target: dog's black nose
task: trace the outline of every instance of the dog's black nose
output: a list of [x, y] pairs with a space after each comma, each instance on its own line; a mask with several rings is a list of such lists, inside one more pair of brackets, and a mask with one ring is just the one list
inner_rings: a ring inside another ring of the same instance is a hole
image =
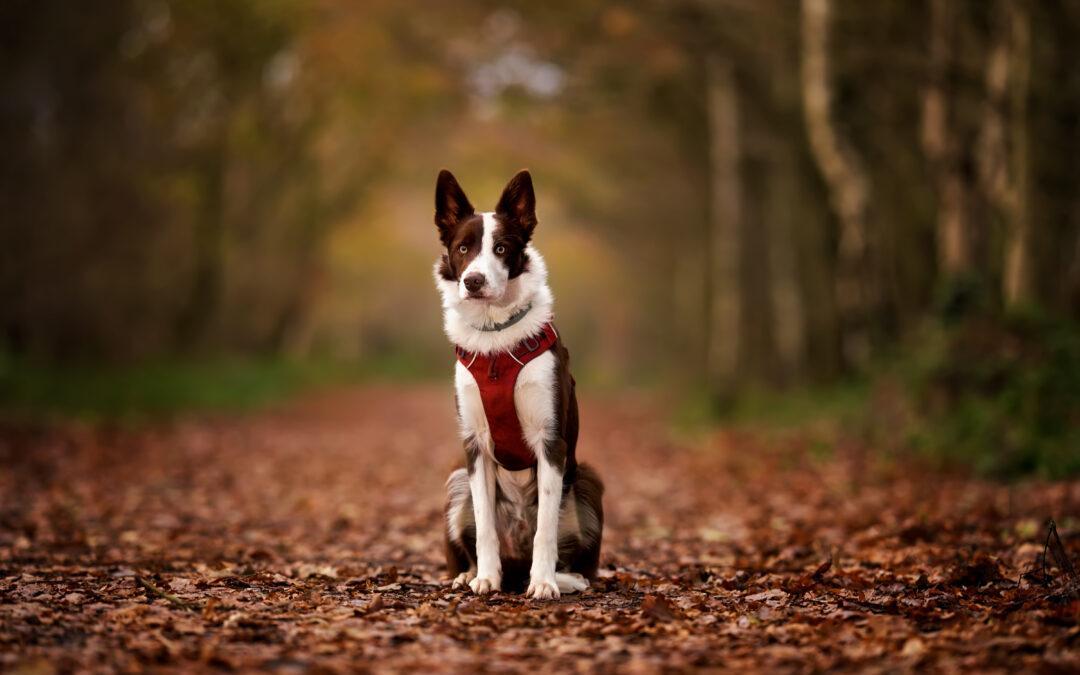
[[465, 277], [463, 281], [468, 292], [475, 293], [485, 286], [486, 280], [483, 274], [478, 273], [474, 273]]

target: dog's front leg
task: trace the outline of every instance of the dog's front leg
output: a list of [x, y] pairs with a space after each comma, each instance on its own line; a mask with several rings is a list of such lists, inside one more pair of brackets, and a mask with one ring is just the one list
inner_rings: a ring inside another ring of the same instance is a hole
[[474, 443], [467, 451], [469, 455], [469, 483], [473, 504], [476, 535], [477, 576], [468, 583], [475, 593], [482, 595], [500, 590], [502, 573], [498, 538], [495, 519], [495, 501], [496, 479], [494, 463], [487, 453], [480, 452]]
[[558, 559], [558, 523], [562, 492], [563, 470], [559, 459], [565, 457], [565, 444], [561, 439], [553, 443], [562, 445], [563, 451], [559, 452], [557, 448], [538, 457], [537, 474], [538, 507], [537, 516], [537, 527], [534, 540], [532, 561], [530, 573], [530, 584], [527, 590], [526, 596], [537, 599], [550, 599], [559, 598], [560, 594], [556, 580], [556, 567]]

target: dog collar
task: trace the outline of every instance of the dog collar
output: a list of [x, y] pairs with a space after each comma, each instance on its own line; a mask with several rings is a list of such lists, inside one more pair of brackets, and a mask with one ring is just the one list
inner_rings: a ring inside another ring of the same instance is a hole
[[477, 327], [473, 326], [474, 329], [484, 332], [497, 332], [510, 327], [521, 321], [532, 308], [531, 303], [509, 317], [506, 321], [499, 323]]

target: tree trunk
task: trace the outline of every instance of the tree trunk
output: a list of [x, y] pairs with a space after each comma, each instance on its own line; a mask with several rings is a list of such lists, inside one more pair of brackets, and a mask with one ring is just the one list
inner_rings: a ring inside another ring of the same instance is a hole
[[1009, 204], [1009, 227], [1004, 274], [1004, 297], [1008, 305], [1015, 305], [1036, 300], [1033, 268], [1033, 227], [1029, 204], [1029, 162], [1027, 105], [1029, 92], [1031, 52], [1030, 18], [1023, 0], [1011, 0], [1008, 4], [1008, 24], [1011, 28], [1012, 48], [1009, 71], [1011, 86], [1011, 102], [1010, 139], [1012, 146], [1011, 168], [1012, 186]]
[[[779, 362], [778, 372], [784, 382], [799, 374], [804, 365], [806, 321], [799, 285], [798, 231], [807, 225], [796, 172], [797, 161], [785, 144], [777, 144], [772, 165], [769, 198], [765, 206], [767, 213], [766, 218], [770, 226], [769, 266], [771, 271], [771, 307], [773, 312], [774, 342]], [[815, 311], [824, 311], [822, 307], [815, 307]]]
[[775, 168], [765, 151], [765, 140], [749, 129], [755, 125], [748, 119], [740, 135], [744, 142], [740, 176], [743, 195], [739, 240], [739, 261], [748, 261], [739, 268], [740, 313], [739, 322], [739, 381], [757, 384], [776, 384], [779, 379], [780, 366], [776, 347], [772, 260], [771, 255], [775, 243], [768, 206], [770, 202], [770, 175]]
[[1032, 229], [1028, 199], [1029, 160], [1028, 156], [1027, 101], [1029, 91], [1030, 51], [1030, 31], [1029, 16], [1022, 0], [1003, 0], [999, 3], [997, 37], [987, 56], [985, 76], [986, 97], [979, 146], [979, 177], [989, 200], [1002, 215], [1006, 231], [1002, 286], [1002, 296], [1007, 307], [1034, 300], [1034, 280], [1031, 267], [1032, 245]]
[[961, 148], [953, 128], [949, 102], [953, 95], [951, 84], [953, 63], [952, 44], [956, 37], [956, 4], [950, 0], [931, 0], [930, 33], [930, 78], [923, 95], [922, 130], [922, 146], [933, 170], [937, 197], [937, 247], [939, 274], [946, 279], [953, 279], [969, 273], [973, 265], [972, 252], [971, 191], [961, 169]]
[[709, 164], [710, 214], [706, 343], [709, 386], [713, 394], [722, 398], [732, 394], [737, 374], [740, 348], [741, 298], [739, 254], [740, 250], [741, 200], [738, 96], [732, 63], [714, 54], [706, 62], [707, 113], [710, 145]]
[[864, 363], [869, 353], [869, 316], [875, 296], [873, 278], [868, 274], [869, 182], [860, 157], [841, 135], [831, 116], [832, 89], [828, 53], [831, 4], [829, 0], [802, 0], [801, 26], [802, 40], [802, 61], [801, 65], [803, 110], [812, 154], [827, 186], [831, 204], [840, 224], [836, 278], [836, 302], [840, 320], [843, 352], [848, 363]]

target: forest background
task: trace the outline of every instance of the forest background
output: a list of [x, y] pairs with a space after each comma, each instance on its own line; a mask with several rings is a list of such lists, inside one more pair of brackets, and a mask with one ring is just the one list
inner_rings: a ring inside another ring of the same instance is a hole
[[889, 452], [911, 453], [1004, 476], [1030, 472], [1059, 477], [1080, 471], [1080, 173], [1079, 2], [979, 1], [723, 0], [438, 3], [413, 0], [113, 0], [101, 4], [18, 0], [0, 9], [0, 404], [11, 414], [122, 417], [262, 403], [314, 384], [358, 378], [444, 377], [451, 361], [430, 272], [438, 250], [432, 219], [434, 177], [441, 167], [453, 169], [477, 205], [493, 205], [504, 182], [520, 167], [532, 169], [540, 204], [537, 243], [549, 262], [560, 327], [573, 348], [575, 373], [593, 392], [644, 386], [674, 399], [682, 425], [750, 418], [777, 425], [827, 419]]

